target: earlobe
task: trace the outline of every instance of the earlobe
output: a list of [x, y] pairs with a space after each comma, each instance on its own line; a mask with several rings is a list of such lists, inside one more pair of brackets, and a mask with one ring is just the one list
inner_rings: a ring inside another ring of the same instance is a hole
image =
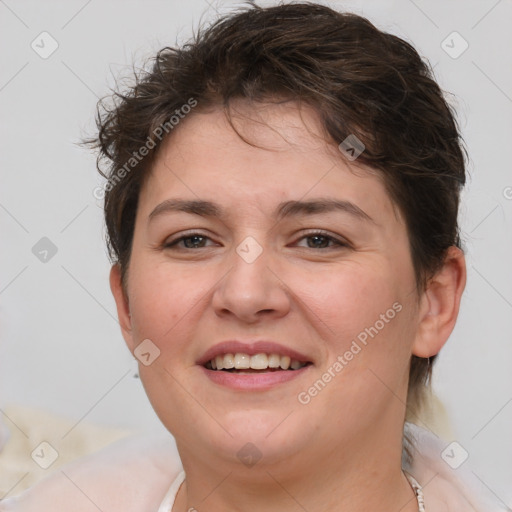
[[133, 350], [133, 340], [132, 333], [131, 316], [129, 306], [129, 302], [122, 285], [121, 270], [119, 264], [114, 264], [110, 271], [110, 287], [115, 300], [119, 322], [123, 336], [130, 350]]
[[454, 246], [449, 248], [442, 268], [431, 278], [426, 289], [421, 298], [419, 313], [419, 322], [416, 335], [412, 349], [414, 355], [425, 358], [430, 357], [438, 353], [447, 341], [455, 325], [459, 310], [461, 298], [466, 284], [466, 268], [464, 255], [461, 249]]

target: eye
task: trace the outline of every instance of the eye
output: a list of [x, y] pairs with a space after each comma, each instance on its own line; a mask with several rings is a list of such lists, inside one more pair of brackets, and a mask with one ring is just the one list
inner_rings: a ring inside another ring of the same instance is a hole
[[[342, 247], [349, 247], [348, 243], [322, 231], [314, 231], [302, 237], [298, 240], [308, 240], [306, 248], [313, 249], [332, 249]], [[164, 244], [162, 248], [169, 249], [199, 249], [207, 247], [206, 242], [212, 239], [201, 233], [195, 232], [191, 232]]]
[[[182, 236], [172, 241], [165, 243], [163, 247], [166, 248], [189, 249], [196, 249], [205, 247], [206, 240], [210, 240], [210, 238], [200, 233], [193, 232]], [[182, 246], [178, 245], [183, 242]]]
[[[330, 249], [338, 247], [348, 247], [349, 244], [322, 231], [317, 231], [307, 234], [298, 240], [308, 240], [307, 244], [307, 248], [318, 249]], [[333, 244], [329, 246], [330, 242]], [[311, 240], [311, 243], [308, 241]]]

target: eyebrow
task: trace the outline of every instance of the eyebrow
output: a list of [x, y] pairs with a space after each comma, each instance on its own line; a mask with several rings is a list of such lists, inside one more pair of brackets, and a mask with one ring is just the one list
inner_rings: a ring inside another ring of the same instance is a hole
[[[293, 217], [338, 211], [348, 214], [359, 220], [375, 223], [373, 219], [357, 205], [349, 201], [329, 198], [319, 198], [306, 201], [291, 200], [280, 203], [276, 209], [274, 215], [279, 220], [286, 218]], [[161, 215], [173, 212], [182, 212], [207, 217], [215, 217], [220, 218], [225, 215], [223, 208], [219, 205], [210, 201], [202, 200], [168, 199], [157, 205], [149, 215], [148, 222]]]

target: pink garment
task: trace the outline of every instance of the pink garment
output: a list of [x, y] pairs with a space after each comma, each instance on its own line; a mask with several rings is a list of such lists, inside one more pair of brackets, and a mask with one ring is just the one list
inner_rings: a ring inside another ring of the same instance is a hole
[[[98, 512], [98, 509], [110, 512], [171, 512], [177, 492], [185, 477], [179, 456], [171, 437], [157, 439], [145, 437], [122, 440], [95, 454], [78, 460], [55, 472], [42, 481], [18, 496], [0, 501], [0, 512]], [[440, 455], [448, 444], [420, 427], [408, 423], [406, 427], [416, 440], [412, 464], [404, 464], [404, 469], [411, 474], [424, 488], [426, 512], [502, 512], [512, 510], [491, 494], [472, 473], [468, 462], [453, 470]]]

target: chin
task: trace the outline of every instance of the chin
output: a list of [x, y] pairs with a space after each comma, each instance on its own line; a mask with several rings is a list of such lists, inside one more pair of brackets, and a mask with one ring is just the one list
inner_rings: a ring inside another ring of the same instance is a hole
[[268, 466], [285, 461], [290, 457], [304, 450], [309, 445], [316, 429], [308, 428], [308, 424], [303, 421], [299, 421], [297, 411], [291, 412], [282, 409], [278, 411], [247, 411], [231, 413], [225, 416], [228, 431], [231, 435], [222, 435], [218, 428], [219, 437], [209, 439], [210, 445], [216, 445], [221, 455], [226, 457], [235, 463], [241, 463], [249, 467], [257, 463], [259, 467]]

